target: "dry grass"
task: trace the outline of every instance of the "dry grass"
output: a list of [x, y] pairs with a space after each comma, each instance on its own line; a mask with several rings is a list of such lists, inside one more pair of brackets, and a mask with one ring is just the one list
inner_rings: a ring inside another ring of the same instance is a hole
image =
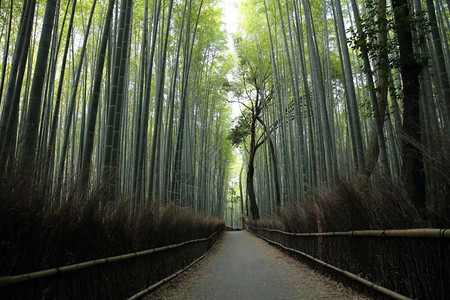
[[[52, 210], [50, 203], [56, 203], [55, 199], [44, 198], [41, 186], [27, 183], [19, 178], [11, 178], [0, 183], [0, 276], [21, 274], [111, 256], [144, 250], [193, 239], [208, 237], [223, 225], [222, 221], [199, 215], [192, 211], [171, 206], [163, 208], [153, 204], [141, 206], [133, 216], [129, 211], [130, 203], [125, 199], [114, 205], [102, 205], [105, 192], [101, 187], [84, 200], [76, 197], [81, 195], [75, 188], [64, 195], [65, 203]], [[0, 289], [0, 298], [6, 299], [41, 298], [76, 299], [123, 298], [131, 295], [172, 273], [202, 254], [212, 245], [212, 241], [185, 247], [148, 257], [75, 272], [69, 275], [60, 276]]]
[[[364, 277], [386, 287], [414, 298], [427, 299], [441, 299], [450, 293], [450, 278], [447, 271], [450, 267], [450, 258], [444, 254], [450, 252], [450, 244], [448, 240], [440, 239], [345, 237], [312, 238], [284, 237], [279, 234], [260, 231], [258, 233], [293, 248], [300, 250], [334, 265]], [[278, 215], [255, 222], [249, 221], [254, 227], [275, 228], [291, 232], [324, 232], [375, 229], [398, 229], [432, 227], [441, 227], [446, 228], [450, 225], [448, 213], [442, 210], [423, 216], [413, 206], [400, 184], [379, 176], [370, 185], [362, 187], [357, 184], [340, 182], [332, 189], [319, 189], [312, 195], [303, 200], [301, 205], [284, 208]]]

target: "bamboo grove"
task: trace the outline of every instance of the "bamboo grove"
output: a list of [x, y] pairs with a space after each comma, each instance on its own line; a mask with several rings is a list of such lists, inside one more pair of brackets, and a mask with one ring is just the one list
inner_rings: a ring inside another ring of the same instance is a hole
[[231, 159], [231, 143], [226, 139], [230, 112], [226, 102], [227, 81], [225, 76], [231, 65], [225, 53], [226, 41], [225, 32], [221, 30], [221, 14], [216, 1], [133, 0], [51, 0], [45, 1], [26, 0], [22, 1], [1, 1], [0, 48], [2, 52], [0, 97], [1, 101], [0, 137], [2, 181], [18, 173], [27, 182], [45, 186], [43, 191], [57, 200], [47, 205], [56, 208], [65, 201], [67, 193], [75, 186], [80, 200], [101, 184], [108, 184], [104, 205], [108, 205], [123, 197], [132, 197], [131, 208], [136, 209], [140, 204], [156, 201], [162, 204], [173, 202], [180, 206], [189, 206], [208, 215], [222, 216], [229, 175], [228, 166]]
[[[22, 176], [24, 181], [43, 186], [43, 192], [57, 199], [47, 205], [55, 208], [66, 201], [68, 192], [75, 186], [81, 201], [98, 186], [107, 184], [104, 205], [117, 202], [121, 197], [131, 197], [131, 210], [153, 201], [191, 207], [209, 215], [224, 217], [227, 198], [241, 199], [241, 213], [247, 203], [247, 213], [257, 219], [291, 203], [298, 202], [317, 187], [331, 187], [338, 181], [355, 181], [362, 190], [382, 177], [400, 183], [416, 208], [421, 212], [449, 207], [450, 133], [450, 1], [428, 0], [244, 0], [240, 2], [240, 28], [233, 38], [235, 53], [227, 52], [227, 40], [221, 17], [221, 0], [82, 0], [12, 1], [2, 0], [0, 4], [0, 45], [1, 57], [0, 108], [0, 165], [2, 182], [13, 176]], [[229, 185], [234, 173], [232, 145], [240, 147], [244, 162], [239, 174], [239, 189]], [[240, 103], [241, 115], [231, 122], [231, 102]]]
[[245, 185], [250, 206], [249, 211], [255, 219], [269, 214], [290, 203], [301, 203], [301, 198], [319, 186], [329, 188], [339, 181], [356, 181], [362, 190], [369, 184], [377, 184], [377, 178], [383, 177], [400, 183], [418, 211], [439, 210], [449, 206], [449, 185], [448, 162], [450, 101], [449, 76], [450, 65], [449, 32], [450, 3], [442, 1], [400, 0], [387, 1], [357, 0], [246, 0], [241, 7], [242, 18], [240, 30], [234, 38], [237, 55], [236, 78], [232, 85], [237, 102], [243, 104], [242, 113], [231, 132], [230, 138], [235, 146], [241, 146], [248, 178], [241, 181], [241, 191]]

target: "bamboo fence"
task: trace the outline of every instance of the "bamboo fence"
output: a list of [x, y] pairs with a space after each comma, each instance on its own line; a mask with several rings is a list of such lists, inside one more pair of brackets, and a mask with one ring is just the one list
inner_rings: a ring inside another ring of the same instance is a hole
[[202, 259], [215, 247], [218, 242], [218, 238], [213, 246], [205, 253], [184, 268], [179, 270], [173, 274], [152, 285], [127, 299], [128, 300], [133, 300], [138, 299], [157, 288], [163, 284], [173, 279], [196, 263]]
[[269, 239], [254, 232], [259, 230], [268, 232], [277, 233], [288, 236], [305, 237], [337, 237], [341, 236], [350, 237], [373, 237], [386, 238], [390, 237], [401, 238], [421, 238], [428, 239], [432, 238], [439, 239], [446, 239], [450, 238], [450, 229], [421, 228], [409, 229], [374, 230], [361, 230], [338, 232], [297, 233], [282, 231], [283, 230], [264, 228], [257, 228], [247, 224], [248, 230], [254, 235], [270, 243], [288, 251], [299, 254], [313, 261], [348, 277], [385, 295], [394, 299], [412, 299], [379, 285], [350, 272], [327, 263], [302, 251], [288, 247], [278, 242]]
[[122, 261], [139, 257], [145, 256], [172, 249], [181, 247], [188, 244], [203, 242], [209, 240], [214, 236], [223, 231], [224, 227], [222, 226], [221, 228], [206, 238], [197, 239], [181, 242], [183, 243], [174, 244], [142, 251], [125, 254], [111, 257], [98, 259], [75, 264], [59, 267], [12, 276], [6, 276], [0, 277], [0, 287], [4, 287], [23, 282], [39, 279], [56, 275], [75, 271], [96, 266]]
[[405, 300], [412, 300], [412, 299], [381, 286], [376, 284], [350, 272], [341, 269], [316, 258], [308, 254], [293, 248], [287, 247], [277, 242], [273, 241], [255, 233], [250, 230], [252, 234], [268, 242], [284, 249], [301, 255], [319, 264], [329, 268], [350, 278], [357, 281], [394, 299]]
[[372, 237], [393, 237], [416, 238], [450, 238], [450, 229], [421, 228], [409, 229], [401, 229], [379, 230], [359, 230], [339, 232], [329, 232], [307, 233], [296, 233], [281, 231], [283, 230], [264, 228], [256, 228], [252, 226], [247, 224], [247, 226], [252, 228], [255, 230], [261, 230], [271, 232], [277, 232], [286, 235], [290, 236], [309, 237], [319, 237], [342, 236], [349, 236]]

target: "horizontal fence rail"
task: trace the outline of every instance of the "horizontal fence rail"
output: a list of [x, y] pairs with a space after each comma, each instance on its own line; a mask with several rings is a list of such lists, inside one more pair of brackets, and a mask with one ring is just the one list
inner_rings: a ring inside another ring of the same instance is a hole
[[349, 236], [372, 237], [394, 237], [417, 238], [450, 238], [450, 229], [421, 228], [411, 229], [401, 229], [379, 230], [361, 230], [338, 232], [329, 232], [307, 233], [299, 233], [287, 232], [280, 230], [276, 229], [262, 228], [256, 228], [250, 225], [246, 225], [256, 230], [261, 230], [271, 232], [277, 232], [282, 234], [291, 236], [308, 237], [318, 237], [341, 236]]
[[154, 290], [163, 284], [167, 282], [168, 282], [176, 277], [201, 260], [209, 253], [211, 252], [214, 247], [215, 247], [219, 240], [217, 240], [214, 244], [208, 251], [198, 258], [184, 268], [179, 270], [173, 274], [152, 285], [149, 287], [130, 297], [126, 300], [132, 300], [139, 299], [150, 292]]
[[181, 247], [188, 244], [198, 243], [209, 240], [219, 233], [223, 231], [224, 227], [222, 226], [221, 228], [206, 238], [197, 239], [181, 242], [183, 243], [174, 244], [156, 248], [125, 254], [111, 257], [98, 259], [65, 266], [17, 275], [0, 277], [0, 287], [4, 287], [19, 283], [43, 278], [53, 276], [59, 274], [71, 272], [87, 268], [131, 259], [169, 250]]
[[[323, 237], [361, 237], [384, 238], [415, 238], [440, 241], [449, 241], [446, 239], [450, 238], [450, 229], [419, 228], [417, 229], [390, 230], [365, 230], [338, 232], [306, 233], [300, 233], [286, 232], [278, 229], [262, 228], [257, 228], [247, 223], [248, 230], [254, 235], [266, 241], [283, 249], [300, 255], [304, 257], [358, 282], [383, 294], [394, 299], [412, 299], [408, 297], [361, 277], [362, 275], [357, 272], [360, 276], [328, 263], [303, 251], [282, 244], [289, 240], [275, 238], [278, 234], [287, 237], [302, 237], [309, 241], [309, 238], [316, 237], [320, 239]], [[272, 237], [279, 241], [271, 240], [271, 234], [276, 234]], [[264, 236], [256, 232], [267, 232]]]
[[405, 300], [410, 300], [412, 299], [405, 296], [390, 290], [374, 283], [352, 273], [341, 269], [316, 258], [303, 252], [283, 245], [279, 243], [266, 238], [251, 231], [250, 232], [254, 235], [272, 244], [282, 248], [289, 251], [299, 254], [313, 261], [331, 269], [361, 283], [386, 295], [394, 299]]

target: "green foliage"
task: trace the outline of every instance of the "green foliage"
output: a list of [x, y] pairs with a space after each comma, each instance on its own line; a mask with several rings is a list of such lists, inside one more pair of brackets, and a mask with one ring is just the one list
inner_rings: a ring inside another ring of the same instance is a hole
[[333, 79], [337, 79], [342, 80], [343, 76], [342, 77], [341, 64], [340, 59], [338, 54], [334, 52], [330, 52], [330, 58], [331, 74], [331, 78]]
[[249, 116], [244, 114], [243, 114], [238, 117], [237, 124], [233, 127], [229, 133], [228, 139], [229, 139], [234, 147], [238, 147], [243, 143], [244, 143], [246, 139], [250, 134], [250, 125]]
[[[371, 0], [366, 2], [366, 12], [359, 20], [355, 20], [361, 25], [363, 31], [363, 35], [359, 35], [355, 27], [350, 29], [351, 35], [349, 42], [351, 47], [356, 50], [360, 50], [363, 46], [366, 48], [371, 60], [375, 65], [376, 68], [384, 67], [377, 65], [381, 54], [382, 49], [378, 39], [380, 22], [377, 18], [377, 13], [378, 5], [377, 1]], [[398, 43], [394, 34], [388, 43], [388, 49], [387, 49], [389, 60], [389, 68], [398, 68], [399, 64], [399, 59], [397, 47]], [[394, 24], [393, 13], [391, 10], [387, 10], [387, 30], [392, 32], [394, 29]], [[359, 56], [362, 57], [361, 51], [359, 51]]]

